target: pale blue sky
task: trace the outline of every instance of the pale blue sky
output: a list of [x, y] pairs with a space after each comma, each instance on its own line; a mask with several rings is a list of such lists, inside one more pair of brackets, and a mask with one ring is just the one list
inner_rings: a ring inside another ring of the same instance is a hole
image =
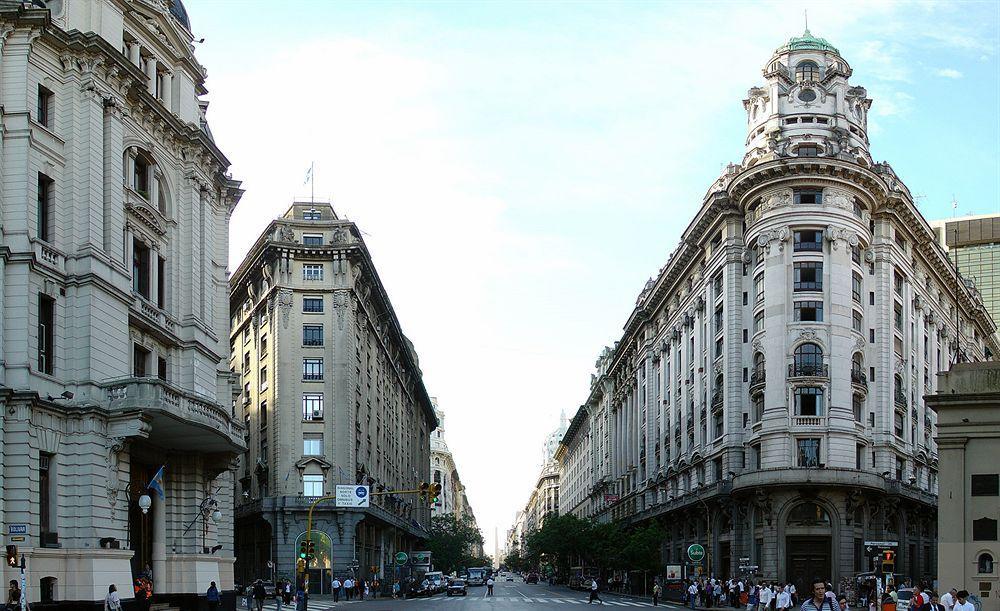
[[564, 408], [570, 416], [585, 399], [594, 360], [604, 345], [616, 340], [646, 279], [662, 265], [724, 164], [741, 160], [746, 133], [742, 99], [774, 49], [803, 29], [803, 9], [809, 8], [810, 31], [836, 45], [855, 70], [851, 83], [866, 86], [873, 101], [870, 135], [874, 158], [888, 161], [916, 195], [927, 218], [950, 216], [953, 193], [962, 214], [1000, 211], [1000, 79], [998, 75], [999, 2], [549, 3], [516, 2], [430, 3], [187, 0], [200, 58], [209, 71], [210, 124], [248, 192], [233, 219], [230, 267], [234, 269], [265, 224], [284, 210], [294, 195], [304, 195], [303, 172], [315, 160], [317, 196], [332, 197], [337, 211], [360, 224], [401, 322], [418, 349], [428, 388], [447, 413], [447, 436], [491, 551], [493, 526], [504, 531], [527, 498], [540, 462], [542, 441]]

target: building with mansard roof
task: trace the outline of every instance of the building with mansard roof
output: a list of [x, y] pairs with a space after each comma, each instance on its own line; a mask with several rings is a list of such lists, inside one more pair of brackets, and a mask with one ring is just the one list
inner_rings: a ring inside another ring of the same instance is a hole
[[958, 362], [987, 360], [998, 353], [992, 320], [979, 296], [956, 272], [907, 188], [888, 163], [874, 161], [869, 151], [867, 90], [850, 82], [852, 68], [835, 47], [807, 32], [778, 48], [763, 67], [764, 84], [751, 88], [745, 101], [747, 128], [745, 156], [715, 179], [669, 260], [644, 286], [619, 341], [600, 354], [587, 398], [564, 435], [560, 456], [563, 506], [578, 515], [637, 524], [657, 522], [665, 528], [664, 562], [682, 564], [689, 543], [706, 545], [706, 571], [722, 577], [739, 574], [741, 564], [757, 566], [756, 578], [794, 581], [802, 592], [815, 574], [837, 584], [871, 568], [864, 540], [894, 541], [898, 545], [896, 571], [916, 579], [933, 578], [937, 564], [938, 453], [935, 415], [922, 398], [937, 389], [937, 375]]
[[332, 576], [378, 577], [390, 584], [396, 553], [424, 550], [431, 510], [414, 495], [395, 495], [387, 491], [414, 490], [429, 479], [431, 433], [438, 425], [413, 344], [405, 337], [357, 225], [339, 217], [330, 203], [297, 202], [265, 229], [230, 279], [232, 371], [241, 377], [242, 391], [236, 405], [247, 431], [247, 451], [239, 464], [236, 516], [237, 577], [245, 581], [271, 575], [270, 562], [277, 575], [294, 576], [299, 546], [306, 536], [308, 507], [316, 498], [334, 494], [338, 485], [364, 484], [371, 487], [370, 508], [340, 509], [331, 501], [318, 505], [312, 519], [317, 560], [310, 569], [310, 591], [327, 594]]
[[[3, 128], [0, 144], [0, 345], [4, 359], [0, 360], [0, 520], [27, 565], [27, 598], [33, 608], [99, 609], [113, 582], [125, 600], [132, 598], [132, 579], [148, 574], [159, 602], [189, 605], [214, 579], [231, 603], [233, 584], [233, 476], [236, 458], [245, 449], [242, 423], [233, 417], [228, 350], [228, 221], [241, 196], [240, 184], [226, 174], [229, 163], [213, 139], [206, 123], [205, 70], [194, 55], [193, 34], [180, 0], [37, 0], [0, 3], [0, 100]], [[162, 466], [162, 497], [147, 488]], [[4, 579], [17, 578], [17, 570], [4, 566]]]

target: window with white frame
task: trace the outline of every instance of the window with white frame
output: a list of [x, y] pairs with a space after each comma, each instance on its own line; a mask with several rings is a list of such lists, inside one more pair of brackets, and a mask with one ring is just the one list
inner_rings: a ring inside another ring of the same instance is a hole
[[324, 408], [324, 397], [323, 393], [303, 393], [302, 398], [303, 420], [311, 421], [312, 420], [322, 420]]
[[323, 264], [303, 264], [303, 280], [308, 281], [319, 281], [323, 280]]
[[303, 475], [303, 496], [308, 497], [321, 497], [325, 494], [323, 492], [324, 486], [324, 477], [321, 475]]
[[307, 455], [318, 456], [323, 454], [323, 435], [320, 433], [308, 433], [304, 435], [303, 442], [303, 455]]

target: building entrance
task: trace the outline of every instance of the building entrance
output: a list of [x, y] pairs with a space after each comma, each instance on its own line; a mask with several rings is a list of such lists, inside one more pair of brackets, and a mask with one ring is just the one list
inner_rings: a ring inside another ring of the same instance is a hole
[[788, 536], [786, 540], [786, 580], [795, 584], [800, 600], [811, 595], [811, 583], [814, 578], [819, 578], [827, 581], [831, 580], [831, 537], [800, 537]]

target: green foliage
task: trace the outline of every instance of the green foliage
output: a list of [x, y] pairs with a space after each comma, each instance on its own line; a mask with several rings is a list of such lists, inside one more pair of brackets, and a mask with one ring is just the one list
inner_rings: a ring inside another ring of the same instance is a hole
[[520, 555], [518, 551], [513, 551], [504, 558], [503, 563], [509, 570], [517, 572], [524, 570], [527, 566], [524, 558]]
[[491, 559], [484, 557], [474, 557], [471, 550], [483, 544], [483, 538], [480, 532], [474, 525], [471, 519], [459, 519], [452, 515], [444, 515], [432, 517], [430, 531], [431, 535], [428, 542], [428, 549], [432, 554], [432, 561], [436, 570], [448, 573], [472, 566], [489, 566]]
[[647, 570], [656, 571], [661, 568], [661, 543], [665, 537], [662, 529], [655, 524], [627, 530], [618, 523], [601, 523], [582, 519], [570, 514], [550, 517], [543, 524], [542, 528], [531, 533], [526, 538], [526, 548], [522, 556], [506, 561], [509, 567], [513, 565], [512, 560], [520, 561], [521, 567], [535, 569], [547, 564], [555, 567], [557, 573], [565, 573], [571, 566], [586, 566], [610, 569]]

